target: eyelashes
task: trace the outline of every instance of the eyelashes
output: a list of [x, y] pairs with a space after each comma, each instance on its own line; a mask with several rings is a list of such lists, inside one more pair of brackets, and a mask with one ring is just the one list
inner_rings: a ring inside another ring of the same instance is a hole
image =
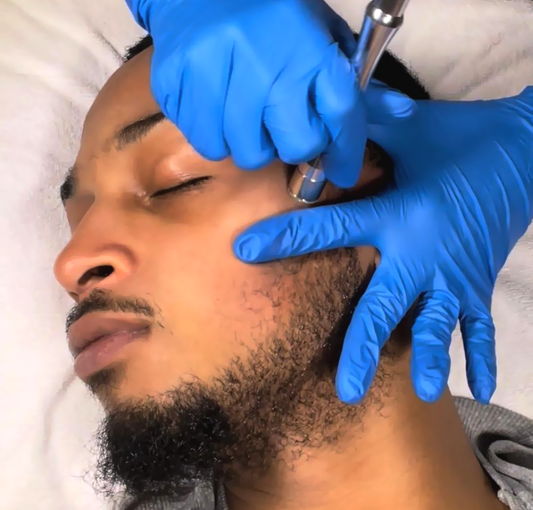
[[212, 178], [211, 176], [204, 176], [202, 177], [194, 178], [183, 182], [175, 186], [158, 191], [151, 195], [151, 198], [157, 198], [171, 194], [181, 192], [188, 191], [197, 187], [204, 184]]

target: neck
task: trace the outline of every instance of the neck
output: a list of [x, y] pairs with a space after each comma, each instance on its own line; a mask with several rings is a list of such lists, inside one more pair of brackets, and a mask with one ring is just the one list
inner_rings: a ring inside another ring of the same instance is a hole
[[396, 367], [390, 390], [379, 387], [379, 399], [370, 393], [360, 420], [343, 429], [336, 443], [298, 451], [297, 459], [289, 449], [271, 468], [267, 477], [226, 487], [230, 510], [332, 510], [383, 510], [393, 508], [415, 510], [441, 510], [453, 508], [467, 508], [471, 510], [500, 510], [505, 508], [497, 499], [469, 444], [449, 391], [436, 404], [427, 404], [418, 399], [412, 389], [409, 377], [409, 360], [405, 359]]

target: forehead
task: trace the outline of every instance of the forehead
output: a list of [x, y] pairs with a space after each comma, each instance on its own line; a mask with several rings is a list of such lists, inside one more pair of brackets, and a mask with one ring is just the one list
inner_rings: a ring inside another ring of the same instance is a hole
[[[164, 180], [182, 172], [189, 175], [207, 174], [221, 178], [218, 182], [232, 192], [232, 197], [237, 193], [248, 193], [252, 204], [247, 208], [248, 201], [243, 201], [243, 212], [250, 211], [253, 204], [257, 209], [257, 195], [268, 195], [272, 207], [277, 205], [281, 211], [295, 205], [286, 192], [287, 168], [279, 159], [256, 172], [244, 172], [234, 165], [231, 157], [220, 161], [207, 161], [189, 145], [179, 129], [170, 122], [165, 122], [156, 128], [158, 136], [152, 135], [150, 140], [138, 144], [134, 143], [125, 150], [117, 150], [116, 135], [124, 127], [161, 111], [152, 95], [150, 83], [150, 69], [153, 50], [148, 48], [118, 69], [101, 90], [86, 117], [80, 148], [75, 163], [76, 179], [85, 181], [93, 191], [101, 191], [113, 183], [123, 184], [124, 175], [142, 181], [160, 178]], [[270, 215], [278, 211], [269, 209], [263, 216]], [[117, 176], [116, 182], [111, 176]]]
[[122, 127], [155, 113], [160, 110], [151, 93], [150, 84], [150, 66], [153, 48], [149, 48], [123, 65], [114, 73], [101, 90], [90, 109], [85, 121], [82, 139], [82, 147], [85, 140], [90, 136], [92, 142], [101, 142], [110, 138]]

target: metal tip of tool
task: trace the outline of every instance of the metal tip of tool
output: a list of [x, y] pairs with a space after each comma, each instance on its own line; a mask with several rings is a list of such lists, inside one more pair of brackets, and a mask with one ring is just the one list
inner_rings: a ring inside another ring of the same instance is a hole
[[303, 163], [297, 167], [288, 185], [288, 192], [293, 198], [302, 203], [308, 204], [312, 204], [318, 201], [327, 183], [319, 158], [317, 158], [307, 163]]
[[373, 0], [369, 5], [369, 7], [378, 9], [387, 15], [393, 17], [402, 17], [410, 0]]
[[[360, 90], [365, 90], [373, 74], [375, 68], [383, 53], [403, 22], [403, 15], [410, 0], [372, 0], [367, 7], [357, 46], [357, 51], [351, 61], [357, 71]], [[288, 186], [288, 191], [291, 196], [298, 201], [307, 204], [313, 204], [319, 199], [327, 183], [319, 157], [311, 161], [298, 166]]]

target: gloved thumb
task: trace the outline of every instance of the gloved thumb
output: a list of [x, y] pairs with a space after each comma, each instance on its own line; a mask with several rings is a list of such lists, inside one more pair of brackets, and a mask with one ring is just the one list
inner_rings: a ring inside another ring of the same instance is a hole
[[[459, 152], [460, 148], [467, 148], [477, 140], [485, 138], [491, 134], [495, 120], [500, 117], [494, 114], [509, 100], [475, 101], [448, 101], [424, 100], [415, 102], [414, 110], [405, 120], [399, 128], [395, 122], [391, 122], [390, 116], [394, 119], [394, 114], [376, 115], [369, 120], [368, 131], [368, 138], [380, 145], [391, 157], [398, 157], [413, 150], [413, 144], [418, 147], [423, 146], [426, 151], [432, 151], [431, 146], [440, 150], [450, 147], [454, 147], [455, 152]], [[387, 112], [387, 108], [382, 103], [392, 102], [385, 92], [376, 91], [375, 112]]]
[[412, 116], [417, 110], [417, 102], [398, 91], [390, 88], [378, 81], [373, 80], [364, 94], [364, 98], [367, 106], [367, 120], [369, 124], [382, 124], [386, 125], [404, 122]]

